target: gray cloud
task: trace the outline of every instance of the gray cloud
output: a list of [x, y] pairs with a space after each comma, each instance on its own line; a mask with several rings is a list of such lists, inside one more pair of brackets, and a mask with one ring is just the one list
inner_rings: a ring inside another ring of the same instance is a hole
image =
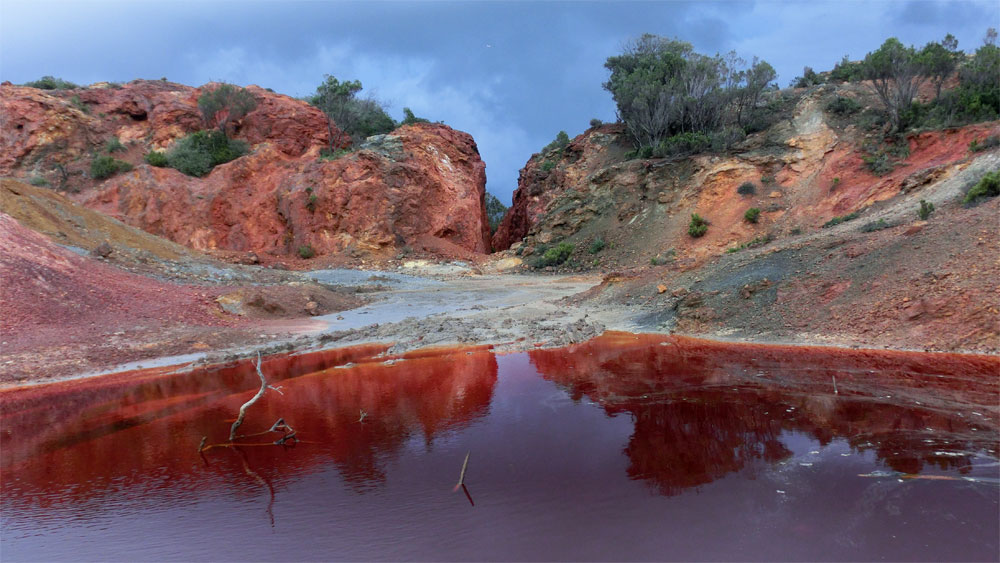
[[988, 25], [996, 25], [1000, 9], [992, 1], [883, 3], [862, 2], [609, 2], [605, 3], [399, 2], [58, 2], [4, 0], [0, 5], [0, 78], [18, 83], [49, 74], [84, 83], [163, 77], [193, 85], [218, 80], [261, 85], [298, 97], [312, 92], [325, 73], [363, 81], [366, 91], [392, 103], [391, 113], [399, 119], [404, 105], [430, 120], [440, 120], [474, 135], [487, 166], [489, 190], [507, 201], [516, 184], [518, 170], [532, 153], [551, 140], [560, 129], [579, 134], [592, 117], [614, 120], [614, 104], [600, 84], [607, 78], [602, 62], [627, 40], [644, 32], [680, 37], [707, 54], [737, 49], [746, 58], [756, 54], [774, 65], [784, 86], [806, 65], [825, 70], [847, 53], [858, 59], [891, 35], [918, 46], [952, 32], [967, 50], [976, 47]]

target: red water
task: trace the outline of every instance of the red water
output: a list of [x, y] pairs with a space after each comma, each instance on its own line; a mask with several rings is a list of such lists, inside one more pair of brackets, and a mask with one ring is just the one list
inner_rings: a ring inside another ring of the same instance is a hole
[[[998, 358], [992, 357], [736, 345], [677, 338], [616, 333], [567, 349], [497, 356], [485, 348], [426, 351], [401, 358], [379, 357], [385, 347], [373, 346], [266, 360], [262, 369], [283, 394], [272, 391], [250, 409], [241, 432], [264, 432], [281, 416], [302, 441], [289, 447], [270, 445], [278, 434], [243, 439], [241, 448], [211, 447], [199, 455], [198, 443], [223, 444], [239, 407], [260, 384], [249, 362], [174, 375], [158, 370], [2, 392], [0, 556], [4, 560], [722, 560], [997, 560], [1000, 555], [1000, 472], [998, 464]], [[466, 489], [452, 492], [467, 452]]]

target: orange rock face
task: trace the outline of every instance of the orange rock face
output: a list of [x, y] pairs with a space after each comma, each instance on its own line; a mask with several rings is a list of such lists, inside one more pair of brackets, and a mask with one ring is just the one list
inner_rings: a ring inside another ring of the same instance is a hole
[[[355, 153], [324, 163], [313, 154], [298, 158], [289, 157], [270, 144], [259, 144], [253, 154], [218, 167], [204, 178], [190, 178], [174, 170], [143, 165], [128, 173], [116, 176], [81, 199], [84, 204], [150, 232], [200, 250], [221, 249], [291, 256], [307, 245], [318, 254], [346, 252], [374, 255], [393, 253], [406, 246], [417, 247], [451, 256], [488, 252], [488, 228], [483, 201], [485, 193], [485, 169], [471, 137], [442, 125], [424, 124], [399, 128], [382, 146], [374, 144]], [[399, 151], [385, 149], [387, 144], [399, 145]]]
[[[5, 133], [0, 141], [0, 174], [25, 178], [73, 193], [79, 202], [150, 232], [194, 248], [260, 252], [276, 256], [295, 256], [302, 247], [311, 247], [317, 255], [346, 252], [353, 256], [387, 256], [407, 247], [459, 258], [490, 251], [489, 229], [485, 214], [485, 168], [472, 137], [437, 123], [403, 127], [366, 145], [363, 149], [333, 161], [320, 161], [318, 152], [329, 144], [329, 128], [322, 112], [304, 102], [252, 86], [247, 88], [257, 100], [256, 108], [233, 126], [232, 135], [251, 144], [251, 154], [216, 168], [204, 178], [191, 178], [171, 169], [147, 166], [142, 159], [148, 151], [169, 148], [174, 140], [205, 127], [196, 103], [201, 90], [162, 81], [136, 81], [125, 85], [50, 92], [6, 84], [0, 87], [0, 109], [5, 117]], [[134, 169], [100, 182], [89, 177], [90, 162], [116, 136], [125, 149], [112, 155], [133, 165]]]

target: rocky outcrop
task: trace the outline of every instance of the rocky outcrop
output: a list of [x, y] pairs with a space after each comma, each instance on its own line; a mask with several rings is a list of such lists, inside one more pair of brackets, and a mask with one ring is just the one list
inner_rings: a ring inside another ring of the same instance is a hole
[[553, 149], [543, 154], [535, 153], [519, 173], [518, 188], [514, 193], [511, 207], [505, 215], [492, 238], [493, 250], [505, 250], [526, 236], [533, 226], [538, 223], [552, 202], [570, 190], [580, 191], [585, 188], [586, 176], [599, 169], [621, 159], [626, 149], [622, 141], [623, 126], [615, 124], [591, 129], [574, 139], [564, 149]]
[[[163, 81], [137, 80], [123, 85], [101, 84], [73, 90], [42, 90], [5, 84], [0, 87], [0, 113], [3, 117], [4, 134], [0, 140], [0, 175], [43, 178], [55, 186], [66, 181], [70, 190], [82, 190], [93, 184], [87, 176], [88, 157], [101, 151], [109, 139], [116, 136], [126, 149], [125, 155], [115, 155], [128, 161], [133, 152], [140, 157], [150, 150], [168, 147], [175, 139], [205, 127], [196, 101], [204, 89], [218, 86], [212, 83], [199, 88]], [[252, 86], [247, 86], [257, 102], [256, 108], [234, 125], [233, 135], [252, 144], [268, 142], [285, 155], [298, 156], [315, 146], [325, 146], [329, 138], [325, 116], [317, 109], [299, 100]]]
[[[5, 84], [0, 87], [4, 134], [0, 142], [0, 173], [71, 193], [77, 201], [147, 231], [194, 248], [254, 252], [272, 256], [307, 254], [345, 253], [349, 256], [388, 256], [405, 249], [420, 249], [450, 257], [490, 251], [489, 229], [484, 206], [485, 168], [472, 137], [440, 124], [416, 124], [373, 139], [358, 151], [329, 162], [319, 158], [320, 150], [328, 146], [330, 131], [324, 114], [307, 103], [253, 86], [247, 87], [258, 103], [253, 111], [233, 125], [230, 134], [252, 146], [251, 154], [216, 168], [204, 178], [188, 177], [174, 170], [146, 165], [143, 158], [148, 151], [168, 149], [176, 139], [204, 127], [196, 102], [202, 89], [162, 81], [139, 80], [123, 85], [100, 84], [75, 90], [47, 91]], [[123, 147], [112, 155], [133, 165], [134, 169], [100, 182], [90, 177], [90, 163], [116, 137]]]
[[315, 254], [344, 253], [381, 256], [395, 253], [407, 246], [452, 256], [489, 252], [488, 225], [485, 215], [485, 168], [472, 137], [439, 124], [418, 124], [400, 128], [392, 134], [373, 139], [360, 150], [331, 161], [320, 160], [314, 153], [298, 158], [288, 156], [269, 143], [259, 144], [252, 154], [220, 166], [204, 178], [190, 178], [174, 170], [143, 165], [114, 178], [82, 197], [82, 203], [147, 231], [200, 250], [222, 249], [285, 256], [310, 247]]

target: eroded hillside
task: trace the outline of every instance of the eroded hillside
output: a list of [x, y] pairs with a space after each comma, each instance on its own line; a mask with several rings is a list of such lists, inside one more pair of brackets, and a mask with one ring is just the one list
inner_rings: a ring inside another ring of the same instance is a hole
[[[249, 154], [216, 167], [203, 177], [189, 176], [171, 168], [152, 166], [145, 161], [151, 151], [168, 151], [186, 135], [205, 128], [198, 106], [198, 95], [213, 84], [198, 89], [168, 82], [139, 80], [122, 85], [103, 84], [72, 90], [42, 90], [5, 84], [0, 87], [0, 104], [5, 130], [0, 146], [0, 173], [65, 192], [75, 200], [139, 228], [195, 249], [238, 252], [264, 262], [315, 256], [341, 261], [382, 260], [402, 252], [423, 251], [445, 256], [466, 256], [490, 251], [489, 229], [484, 212], [485, 168], [472, 137], [440, 124], [417, 123], [373, 139], [356, 151], [333, 158], [320, 155], [340, 133], [319, 110], [302, 101], [252, 86], [246, 89], [254, 97], [256, 108], [234, 124], [232, 136], [250, 146]], [[125, 163], [124, 170], [99, 179], [94, 173], [93, 161], [108, 156]]]
[[[1000, 321], [997, 309], [1000, 249], [996, 199], [977, 205], [963, 204], [964, 194], [989, 172], [1000, 169], [1000, 150], [975, 150], [977, 144], [1000, 133], [997, 121], [905, 135], [905, 150], [889, 145], [878, 130], [864, 123], [862, 108], [873, 103], [863, 86], [851, 84], [781, 92], [790, 110], [765, 130], [751, 135], [729, 150], [659, 159], [628, 158], [629, 145], [619, 124], [591, 128], [564, 148], [533, 156], [522, 171], [512, 207], [494, 238], [494, 246], [536, 268], [576, 271], [610, 271], [603, 286], [589, 295], [595, 302], [628, 304], [639, 309], [642, 329], [763, 340], [865, 344], [953, 350], [998, 350]], [[689, 232], [693, 213], [705, 219], [708, 228], [698, 237]], [[545, 258], [558, 248], [569, 249], [569, 258], [557, 267]], [[834, 111], [844, 98], [854, 101], [852, 113]], [[926, 220], [918, 216], [922, 200], [935, 206]]]

